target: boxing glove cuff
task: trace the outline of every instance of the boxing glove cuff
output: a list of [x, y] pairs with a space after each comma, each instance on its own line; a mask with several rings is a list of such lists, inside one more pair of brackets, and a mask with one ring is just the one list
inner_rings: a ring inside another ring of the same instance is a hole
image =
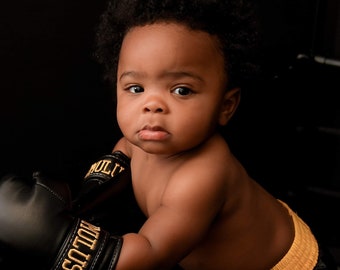
[[115, 268], [121, 250], [123, 239], [121, 236], [113, 236], [104, 230], [85, 221], [80, 219], [76, 219], [62, 246], [51, 270], [111, 270]]

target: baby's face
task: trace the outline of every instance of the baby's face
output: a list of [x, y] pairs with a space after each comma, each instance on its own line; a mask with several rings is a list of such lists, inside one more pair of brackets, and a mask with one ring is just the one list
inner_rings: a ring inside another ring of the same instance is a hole
[[155, 23], [155, 24], [132, 28], [127, 34], [123, 41], [118, 65], [117, 80], [117, 117], [119, 125], [125, 137], [131, 142], [147, 152], [160, 154], [171, 155], [187, 150], [199, 144], [211, 134], [218, 123], [225, 124], [221, 118], [221, 111], [224, 103], [223, 98], [225, 93], [226, 77], [224, 70], [224, 60], [218, 46], [217, 40], [212, 36], [204, 32], [190, 30], [185, 26], [174, 23]]

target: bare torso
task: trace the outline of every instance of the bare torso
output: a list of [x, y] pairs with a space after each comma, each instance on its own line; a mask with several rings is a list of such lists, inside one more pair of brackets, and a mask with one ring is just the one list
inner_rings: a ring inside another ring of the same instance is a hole
[[[200, 240], [192, 246], [188, 253], [181, 260], [180, 265], [185, 269], [226, 269], [227, 265], [229, 270], [238, 269], [270, 269], [283, 257], [290, 247], [294, 237], [294, 227], [286, 209], [271, 195], [251, 179], [238, 161], [230, 152], [227, 146], [222, 139], [218, 137], [210, 141], [207, 146], [197, 150], [199, 153], [186, 153], [181, 156], [170, 158], [159, 158], [146, 154], [139, 149], [134, 149], [131, 165], [134, 189], [137, 200], [142, 210], [148, 217], [152, 216], [163, 203], [163, 196], [171, 189], [176, 189], [177, 175], [184, 174], [189, 179], [204, 170], [211, 170], [211, 183], [214, 184], [214, 171], [224, 178], [218, 184], [223, 188], [223, 202]], [[207, 158], [213, 154], [214, 158]]]

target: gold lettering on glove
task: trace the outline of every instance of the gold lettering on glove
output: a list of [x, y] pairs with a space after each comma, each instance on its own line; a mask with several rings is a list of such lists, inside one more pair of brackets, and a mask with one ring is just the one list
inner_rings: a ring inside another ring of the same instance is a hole
[[98, 240], [100, 233], [100, 227], [95, 226], [83, 220], [82, 220], [78, 229], [77, 230], [75, 238], [70, 249], [67, 253], [67, 258], [65, 258], [62, 264], [62, 269], [67, 270], [82, 270], [87, 268], [89, 260], [92, 258], [93, 251], [97, 249]]
[[89, 170], [85, 176], [85, 178], [89, 177], [91, 174], [96, 173], [100, 173], [113, 177], [124, 170], [125, 168], [118, 163], [116, 163], [113, 165], [112, 166], [112, 161], [108, 159], [104, 159], [92, 164], [92, 165]]

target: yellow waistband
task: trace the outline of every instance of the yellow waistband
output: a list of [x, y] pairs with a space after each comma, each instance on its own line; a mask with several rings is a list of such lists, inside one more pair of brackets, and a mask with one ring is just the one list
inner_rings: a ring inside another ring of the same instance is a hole
[[286, 254], [271, 270], [312, 270], [317, 263], [318, 255], [318, 244], [314, 236], [309, 227], [305, 223], [295, 212], [291, 210], [289, 206], [283, 202], [279, 200], [279, 201], [288, 211], [292, 218], [294, 224], [295, 230], [295, 235], [294, 240], [289, 250]]

